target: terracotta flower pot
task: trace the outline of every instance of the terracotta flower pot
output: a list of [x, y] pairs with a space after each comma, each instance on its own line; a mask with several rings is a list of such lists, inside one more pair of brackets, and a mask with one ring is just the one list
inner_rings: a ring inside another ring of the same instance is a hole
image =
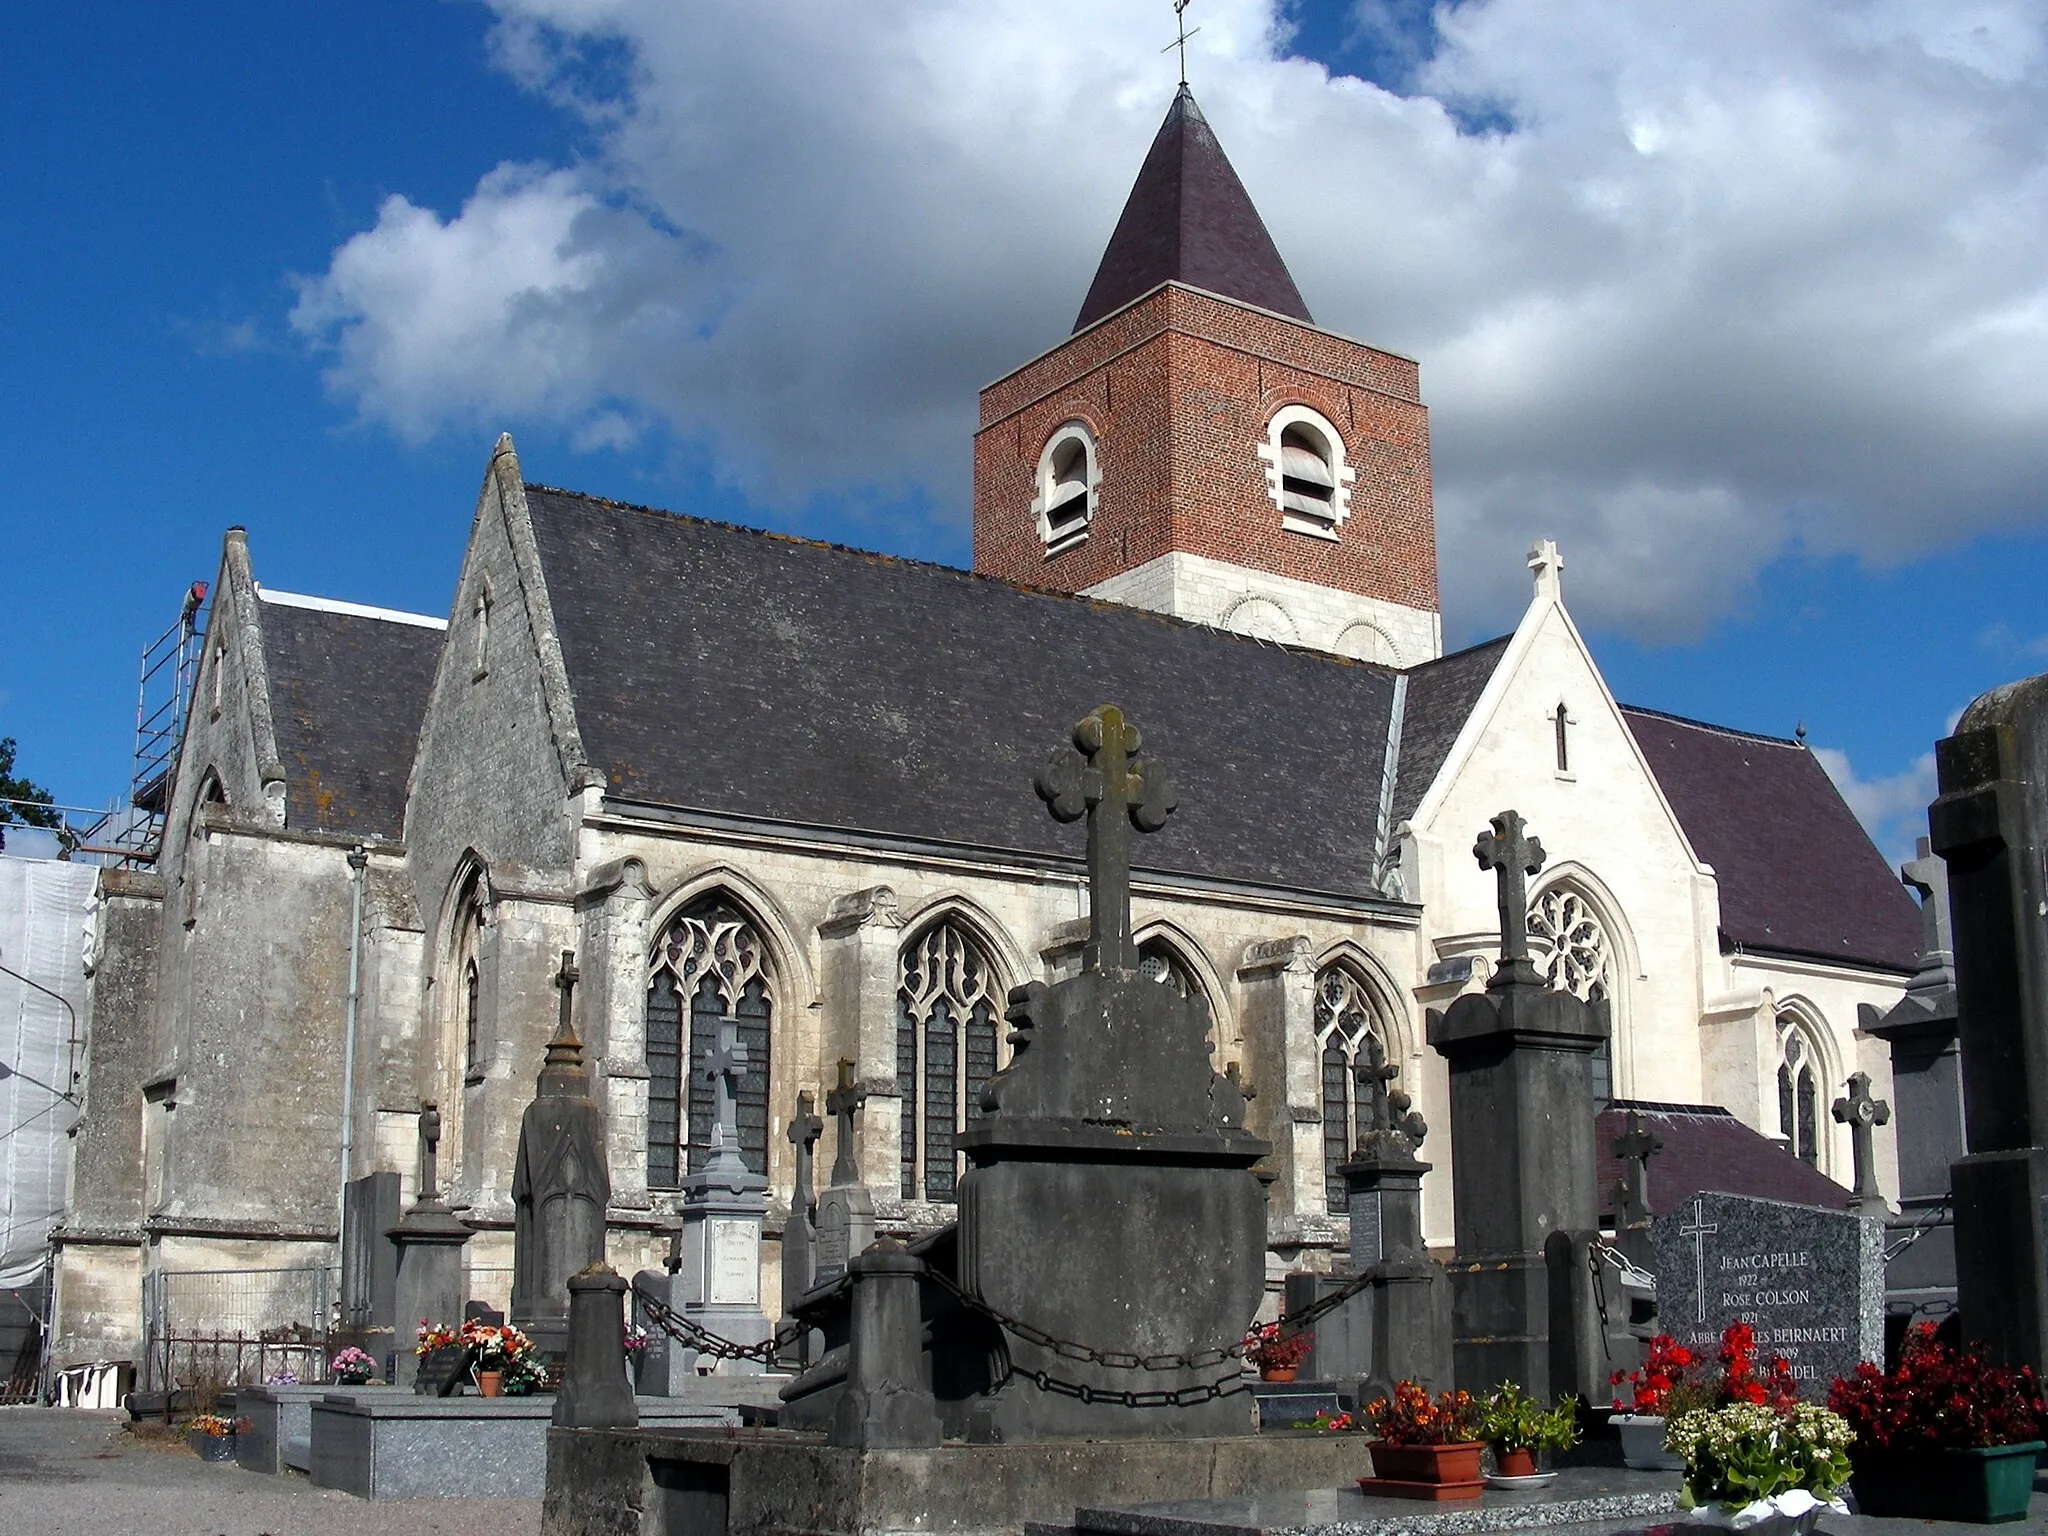
[[1376, 1441], [1369, 1446], [1375, 1479], [1420, 1484], [1478, 1484], [1481, 1480], [1481, 1454], [1484, 1449], [1483, 1441], [1443, 1445], [1393, 1446]]
[[1507, 1477], [1527, 1477], [1536, 1475], [1538, 1470], [1535, 1451], [1527, 1448], [1495, 1448], [1496, 1475]]
[[1295, 1381], [1299, 1367], [1292, 1365], [1288, 1366], [1261, 1366], [1261, 1381], [1276, 1383], [1290, 1383]]
[[476, 1374], [476, 1380], [480, 1396], [487, 1398], [494, 1398], [499, 1395], [502, 1382], [502, 1371], [479, 1370]]

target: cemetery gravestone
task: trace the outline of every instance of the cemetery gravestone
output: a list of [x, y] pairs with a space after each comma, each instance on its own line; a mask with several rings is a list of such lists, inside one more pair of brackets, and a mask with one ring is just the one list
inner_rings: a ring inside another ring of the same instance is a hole
[[837, 1084], [827, 1093], [826, 1110], [836, 1121], [836, 1151], [828, 1188], [819, 1196], [814, 1244], [813, 1283], [822, 1284], [844, 1275], [851, 1260], [876, 1240], [874, 1199], [860, 1178], [855, 1149], [855, 1117], [867, 1097], [868, 1089], [853, 1080], [853, 1061], [843, 1058], [839, 1061]]
[[1678, 1342], [1712, 1363], [1725, 1327], [1740, 1321], [1753, 1327], [1759, 1359], [1784, 1356], [1804, 1398], [1823, 1401], [1834, 1377], [1850, 1375], [1859, 1361], [1883, 1361], [1884, 1270], [1881, 1221], [1848, 1213], [1718, 1193], [1699, 1194], [1652, 1224], [1661, 1327]]

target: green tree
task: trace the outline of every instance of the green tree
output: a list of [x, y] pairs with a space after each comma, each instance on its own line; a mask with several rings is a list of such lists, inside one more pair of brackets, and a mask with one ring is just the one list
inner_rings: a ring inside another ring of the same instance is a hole
[[60, 824], [60, 815], [52, 807], [53, 797], [48, 791], [25, 779], [13, 775], [17, 745], [14, 737], [0, 738], [0, 851], [5, 849], [5, 828], [11, 824], [54, 829]]

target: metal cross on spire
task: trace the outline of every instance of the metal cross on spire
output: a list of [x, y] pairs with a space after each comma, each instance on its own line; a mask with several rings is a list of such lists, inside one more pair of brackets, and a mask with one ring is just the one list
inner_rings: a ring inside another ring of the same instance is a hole
[[1474, 854], [1481, 868], [1494, 870], [1497, 875], [1497, 896], [1501, 935], [1501, 967], [1494, 984], [1539, 981], [1528, 954], [1527, 876], [1540, 872], [1546, 858], [1540, 840], [1526, 835], [1526, 825], [1516, 810], [1509, 809], [1489, 819], [1492, 831], [1481, 835], [1474, 846]]
[[1087, 855], [1090, 892], [1090, 937], [1082, 956], [1084, 969], [1134, 972], [1138, 963], [1130, 925], [1129, 830], [1157, 831], [1177, 805], [1177, 790], [1158, 761], [1137, 758], [1143, 737], [1115, 706], [1103, 705], [1073, 727], [1072, 747], [1060, 747], [1036, 777], [1035, 788], [1056, 820], [1067, 823], [1087, 815]]
[[1180, 83], [1184, 88], [1187, 84], [1187, 76], [1185, 46], [1187, 39], [1201, 30], [1199, 26], [1191, 30], [1186, 28], [1184, 14], [1191, 0], [1173, 0], [1178, 32], [1176, 41], [1167, 45], [1161, 52], [1178, 50]]

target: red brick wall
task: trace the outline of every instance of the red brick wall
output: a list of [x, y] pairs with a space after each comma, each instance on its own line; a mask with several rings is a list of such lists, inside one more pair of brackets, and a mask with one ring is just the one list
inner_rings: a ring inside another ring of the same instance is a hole
[[[1186, 552], [1434, 612], [1438, 599], [1427, 424], [1414, 362], [1291, 320], [1170, 284], [984, 389], [974, 466], [974, 564], [977, 572], [1075, 592], [1171, 551]], [[1336, 542], [1282, 530], [1256, 450], [1274, 410], [1296, 402], [1316, 409], [1337, 427], [1356, 478]], [[1038, 456], [1056, 428], [1078, 417], [1095, 431], [1101, 475], [1096, 515], [1088, 539], [1048, 561], [1031, 510]]]

